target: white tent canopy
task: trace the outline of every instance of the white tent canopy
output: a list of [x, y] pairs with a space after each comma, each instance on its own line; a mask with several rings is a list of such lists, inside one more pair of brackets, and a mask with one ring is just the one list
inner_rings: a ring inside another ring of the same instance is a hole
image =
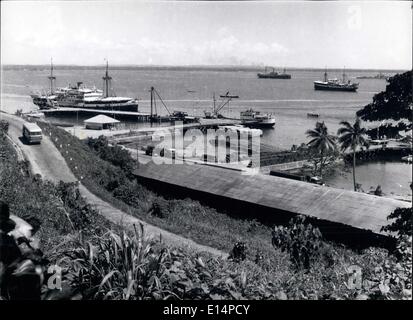
[[87, 129], [96, 129], [101, 130], [112, 126], [120, 122], [120, 121], [117, 120], [113, 118], [109, 117], [105, 115], [98, 115], [84, 121], [85, 125]]

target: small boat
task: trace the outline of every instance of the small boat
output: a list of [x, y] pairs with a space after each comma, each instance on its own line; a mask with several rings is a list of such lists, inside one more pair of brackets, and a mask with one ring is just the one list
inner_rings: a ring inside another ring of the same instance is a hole
[[273, 67], [271, 72], [267, 72], [267, 67], [265, 67], [265, 69], [264, 73], [259, 73], [257, 74], [258, 78], [271, 79], [291, 79], [291, 75], [286, 73], [286, 69], [284, 67], [283, 73], [279, 73], [275, 71], [275, 67], [274, 69]]
[[271, 114], [261, 114], [259, 111], [255, 111], [251, 108], [247, 110], [240, 113], [241, 123], [246, 126], [251, 127], [273, 127], [275, 124], [275, 119], [273, 115]]
[[232, 99], [235, 98], [239, 98], [239, 96], [237, 95], [230, 95], [228, 91], [225, 95], [220, 95], [220, 98], [228, 98]]
[[411, 163], [413, 162], [413, 158], [412, 155], [407, 155], [409, 156], [405, 156], [400, 159], [404, 162]]
[[319, 114], [317, 113], [307, 113], [307, 117], [314, 118], [318, 118], [319, 116]]

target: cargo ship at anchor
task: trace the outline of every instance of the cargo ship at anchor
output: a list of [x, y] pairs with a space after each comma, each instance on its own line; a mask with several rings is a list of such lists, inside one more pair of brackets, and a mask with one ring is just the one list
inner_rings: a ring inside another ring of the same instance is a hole
[[51, 67], [51, 75], [48, 77], [50, 81], [50, 93], [43, 95], [31, 95], [34, 104], [38, 105], [40, 109], [46, 109], [64, 107], [79, 108], [99, 110], [126, 111], [138, 112], [138, 103], [137, 99], [126, 97], [118, 97], [110, 94], [110, 84], [112, 79], [109, 75], [108, 70], [108, 62], [106, 62], [106, 75], [102, 78], [104, 81], [104, 91], [94, 88], [83, 87], [82, 82], [78, 82], [76, 86], [70, 86], [63, 88], [58, 88], [54, 91], [54, 82], [57, 78], [53, 76], [53, 64]]
[[341, 81], [337, 79], [328, 79], [327, 75], [327, 71], [325, 71], [324, 76], [324, 81], [314, 81], [314, 89], [316, 90], [337, 91], [343, 91], [356, 92], [358, 88], [359, 84], [357, 83], [352, 83], [349, 79], [346, 83], [345, 78], [345, 74], [343, 71], [343, 77], [342, 81]]
[[279, 73], [275, 71], [275, 68], [272, 68], [272, 71], [268, 72], [267, 71], [267, 67], [265, 67], [265, 69], [264, 73], [259, 73], [257, 74], [258, 78], [271, 79], [291, 79], [291, 75], [286, 73], [286, 69], [284, 67], [283, 73]]

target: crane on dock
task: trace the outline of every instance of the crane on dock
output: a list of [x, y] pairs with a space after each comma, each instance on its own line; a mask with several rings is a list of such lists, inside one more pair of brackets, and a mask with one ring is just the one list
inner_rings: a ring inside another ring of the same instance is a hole
[[[199, 119], [198, 118], [192, 117], [189, 116], [187, 112], [180, 111], [176, 111], [170, 112], [170, 111], [164, 102], [158, 91], [153, 87], [151, 87], [151, 110], [150, 121], [153, 122], [158, 121], [162, 121], [162, 120], [161, 116], [157, 114], [157, 111], [156, 98], [158, 98], [168, 113], [167, 120], [172, 121], [194, 122], [195, 122]], [[155, 112], [154, 114], [154, 110], [155, 108]]]
[[216, 102], [215, 93], [213, 93], [213, 108], [212, 112], [210, 111], [204, 111], [205, 117], [209, 119], [214, 118], [225, 118], [219, 113], [225, 106], [229, 105], [230, 101], [233, 99], [239, 98], [239, 96], [237, 95], [230, 95], [229, 91], [224, 95], [220, 95], [220, 98], [224, 99], [224, 100], [220, 106], [216, 107]]
[[[156, 89], [152, 86], [150, 90], [151, 96], [150, 104], [151, 108], [150, 115], [151, 122], [155, 121], [160, 119], [160, 115], [158, 115], [156, 102], [156, 98], [157, 96], [166, 110], [169, 116], [171, 116], [171, 113], [164, 102], [162, 98]], [[155, 112], [154, 114], [154, 110], [155, 108]]]

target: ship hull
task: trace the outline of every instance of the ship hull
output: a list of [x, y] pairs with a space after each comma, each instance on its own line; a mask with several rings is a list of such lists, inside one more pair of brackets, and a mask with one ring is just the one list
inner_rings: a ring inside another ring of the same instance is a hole
[[269, 128], [274, 127], [275, 123], [275, 119], [272, 120], [274, 121], [248, 121], [242, 122], [242, 125], [252, 128]]
[[358, 88], [358, 86], [350, 85], [334, 85], [318, 83], [314, 83], [314, 88], [315, 90], [332, 91], [339, 91], [356, 92]]
[[138, 104], [136, 103], [124, 103], [120, 104], [103, 105], [99, 104], [72, 104], [58, 105], [61, 107], [77, 108], [88, 109], [98, 110], [113, 111], [123, 111], [138, 112]]
[[257, 73], [258, 78], [267, 79], [291, 79], [291, 75], [287, 74], [272, 75]]

